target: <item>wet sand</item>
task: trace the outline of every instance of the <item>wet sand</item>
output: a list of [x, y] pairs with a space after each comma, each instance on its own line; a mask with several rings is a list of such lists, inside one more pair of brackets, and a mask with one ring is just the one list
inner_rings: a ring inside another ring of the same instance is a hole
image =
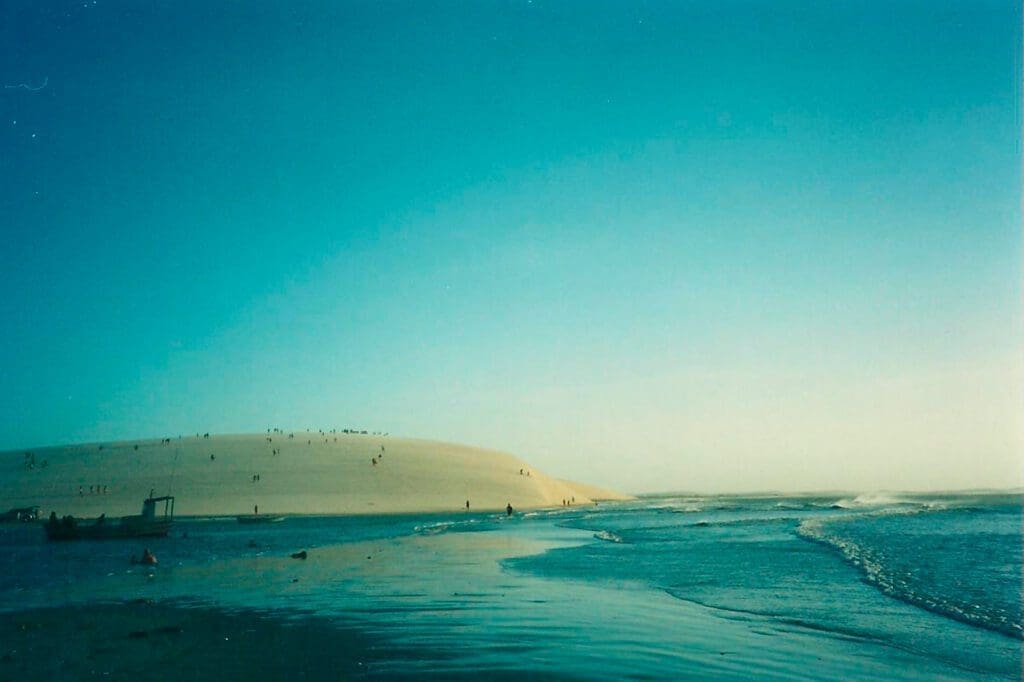
[[100, 604], [30, 610], [4, 615], [0, 622], [0, 680], [116, 679], [176, 680], [189, 679], [273, 679], [338, 680], [373, 672], [374, 642], [365, 635], [313, 617], [287, 619], [253, 611], [232, 613], [204, 608], [182, 608], [141, 601], [132, 603]]

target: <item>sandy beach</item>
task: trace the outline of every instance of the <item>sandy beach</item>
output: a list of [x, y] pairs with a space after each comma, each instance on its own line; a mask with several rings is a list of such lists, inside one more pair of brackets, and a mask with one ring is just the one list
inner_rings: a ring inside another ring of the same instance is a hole
[[526, 509], [592, 504], [596, 500], [629, 499], [625, 494], [552, 478], [516, 456], [502, 452], [456, 444], [374, 435], [316, 431], [234, 435], [193, 434], [162, 439], [24, 449], [0, 454], [0, 510], [38, 505], [44, 517], [52, 511], [79, 517], [114, 516], [138, 513], [142, 500], [150, 493], [176, 496], [177, 516], [251, 515], [258, 506], [260, 514], [381, 514], [465, 511], [467, 500], [471, 511], [504, 509], [507, 504]]

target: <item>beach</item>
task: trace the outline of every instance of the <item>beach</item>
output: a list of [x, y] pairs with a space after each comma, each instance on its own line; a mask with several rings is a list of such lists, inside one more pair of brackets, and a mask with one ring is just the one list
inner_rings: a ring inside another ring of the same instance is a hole
[[169, 537], [148, 542], [160, 563], [148, 568], [128, 561], [143, 545], [138, 541], [47, 543], [33, 523], [0, 525], [0, 679], [38, 680], [103, 676], [119, 679], [154, 671], [158, 679], [338, 679], [727, 679], [1018, 679], [1020, 668], [1020, 495], [897, 498], [672, 496], [507, 514], [500, 512], [291, 517], [279, 524], [248, 526], [229, 519], [185, 518]]
[[932, 2], [553, 2], [0, 0], [0, 224], [0, 682], [331, 680], [859, 682], [1024, 681], [1024, 309], [1022, 305], [1022, 1]]

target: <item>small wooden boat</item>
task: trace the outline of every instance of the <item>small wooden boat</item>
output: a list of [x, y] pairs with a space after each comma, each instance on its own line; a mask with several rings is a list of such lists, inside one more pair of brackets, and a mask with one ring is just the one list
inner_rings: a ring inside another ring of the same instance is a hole
[[0, 522], [29, 522], [38, 520], [39, 510], [38, 506], [21, 508], [15, 508], [0, 514]]
[[283, 521], [287, 517], [281, 516], [276, 516], [253, 514], [255, 515], [247, 515], [237, 516], [236, 518], [239, 523], [250, 524], [260, 524], [277, 523]]
[[[143, 501], [142, 513], [138, 515], [125, 516], [109, 522], [103, 514], [97, 519], [75, 519], [72, 515], [58, 519], [55, 513], [51, 513], [49, 520], [44, 526], [48, 539], [58, 541], [85, 539], [95, 540], [167, 536], [173, 524], [174, 496], [151, 497]], [[160, 501], [164, 503], [162, 516], [157, 515], [157, 505]]]

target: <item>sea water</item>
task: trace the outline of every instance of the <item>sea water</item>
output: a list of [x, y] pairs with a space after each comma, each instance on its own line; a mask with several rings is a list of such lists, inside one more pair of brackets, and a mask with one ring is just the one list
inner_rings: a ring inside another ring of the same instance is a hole
[[[639, 501], [505, 515], [481, 513], [442, 515], [288, 519], [282, 523], [256, 527], [220, 519], [181, 520], [170, 538], [151, 542], [161, 564], [154, 570], [132, 565], [127, 558], [142, 551], [138, 542], [46, 543], [39, 527], [7, 526], [0, 530], [0, 610], [144, 597], [233, 610], [256, 609], [284, 618], [320, 618], [362, 628], [379, 639], [382, 649], [367, 677], [414, 675], [531, 675], [577, 679], [756, 678], [935, 679], [1021, 677], [1021, 497], [1013, 495], [879, 495], [807, 497], [673, 496], [645, 497]], [[289, 559], [290, 552], [306, 549], [307, 560]]]

